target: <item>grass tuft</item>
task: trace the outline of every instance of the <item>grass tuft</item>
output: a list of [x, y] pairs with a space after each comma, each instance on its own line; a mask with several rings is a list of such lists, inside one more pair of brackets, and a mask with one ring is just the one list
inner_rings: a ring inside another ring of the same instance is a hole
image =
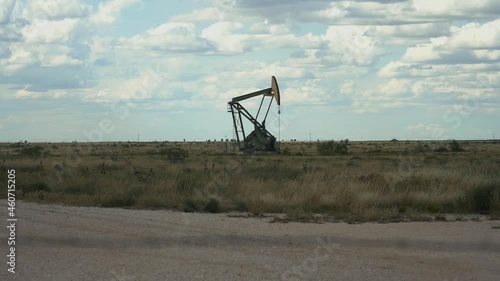
[[460, 201], [460, 204], [464, 207], [465, 211], [482, 214], [486, 214], [497, 213], [500, 211], [500, 183], [487, 183], [469, 190], [468, 190]]

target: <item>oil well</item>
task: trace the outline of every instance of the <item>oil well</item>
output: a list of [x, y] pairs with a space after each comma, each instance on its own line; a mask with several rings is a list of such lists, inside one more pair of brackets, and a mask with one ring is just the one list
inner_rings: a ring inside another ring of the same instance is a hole
[[[276, 78], [272, 75], [271, 82], [271, 87], [266, 89], [235, 97], [232, 100], [228, 102], [227, 111], [231, 112], [233, 121], [233, 128], [236, 141], [240, 151], [250, 152], [257, 151], [276, 151], [279, 149], [276, 143], [277, 138], [266, 129], [266, 121], [274, 100], [278, 107], [278, 119], [280, 112], [280, 93], [278, 84]], [[261, 97], [260, 106], [259, 106], [255, 117], [244, 107], [239, 103], [245, 100], [260, 97]], [[251, 133], [243, 124], [250, 122], [253, 127]], [[262, 112], [263, 120], [259, 122], [259, 116]], [[266, 99], [270, 102], [267, 104]]]

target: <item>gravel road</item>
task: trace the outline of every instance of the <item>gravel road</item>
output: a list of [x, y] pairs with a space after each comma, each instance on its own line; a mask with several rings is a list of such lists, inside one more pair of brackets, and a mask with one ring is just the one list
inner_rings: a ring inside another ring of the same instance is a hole
[[[139, 210], [73, 207], [40, 204], [17, 201], [16, 248], [16, 274], [8, 272], [6, 262], [9, 251], [7, 239], [10, 234], [5, 226], [0, 228], [2, 269], [0, 273], [0, 280], [71, 280], [75, 281], [86, 280], [124, 281], [143, 280], [402, 280], [500, 280], [500, 230], [493, 226], [500, 226], [500, 221], [462, 222], [423, 222], [386, 224], [370, 223], [355, 225], [340, 223], [311, 224], [307, 223], [270, 223], [271, 218], [251, 218], [231, 217], [226, 214], [204, 214], [184, 213], [161, 210]], [[4, 224], [7, 225], [7, 200], [0, 200], [0, 206]]]

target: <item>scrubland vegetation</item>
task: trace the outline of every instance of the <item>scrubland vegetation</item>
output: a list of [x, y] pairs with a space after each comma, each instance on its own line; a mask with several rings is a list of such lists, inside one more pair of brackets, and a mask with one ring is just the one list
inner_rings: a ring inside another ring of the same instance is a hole
[[[223, 153], [223, 143], [154, 142], [150, 143], [0, 143], [0, 177], [6, 179], [6, 169], [16, 169], [17, 199], [83, 206], [146, 208], [162, 208], [193, 212], [210, 212], [241, 211], [253, 214], [282, 213], [292, 220], [313, 220], [320, 214], [329, 220], [364, 221], [420, 220], [432, 217], [443, 218], [442, 214], [485, 214], [494, 218], [500, 216], [500, 142], [414, 142], [393, 140], [384, 142], [351, 142], [346, 141], [314, 143], [298, 142], [282, 143], [282, 154], [238, 155], [230, 143], [228, 153]], [[0, 189], [0, 197], [5, 199], [7, 192], [5, 183]]]

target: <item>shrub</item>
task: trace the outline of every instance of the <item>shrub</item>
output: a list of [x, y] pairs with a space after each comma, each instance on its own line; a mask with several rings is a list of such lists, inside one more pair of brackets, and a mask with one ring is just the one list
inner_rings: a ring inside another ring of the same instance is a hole
[[84, 194], [91, 195], [95, 194], [97, 187], [95, 183], [93, 182], [90, 182], [86, 183], [81, 183], [73, 185], [68, 186], [64, 189], [63, 193], [68, 194], [80, 195]]
[[287, 147], [285, 147], [280, 153], [283, 155], [291, 155], [291, 152], [289, 148]]
[[475, 188], [470, 190], [460, 199], [460, 203], [466, 211], [475, 212], [473, 213], [489, 214], [493, 211], [494, 212], [500, 211], [500, 183], [490, 183]]
[[270, 164], [266, 163], [265, 165], [249, 167], [247, 170], [247, 174], [258, 179], [263, 180], [269, 180], [284, 181], [295, 180], [299, 178], [304, 173], [302, 169], [281, 165]]
[[26, 147], [21, 149], [20, 151], [20, 155], [28, 157], [37, 158], [41, 157], [44, 150], [43, 147], [39, 146], [34, 146], [32, 147]]
[[187, 150], [180, 148], [172, 147], [174, 148], [170, 148], [162, 149], [160, 152], [161, 155], [165, 155], [168, 161], [172, 163], [179, 163], [183, 162], [187, 157], [188, 159], [189, 154]]
[[460, 145], [458, 141], [454, 140], [451, 143], [450, 141], [449, 147], [450, 145], [450, 150], [454, 152], [463, 152], [464, 150]]
[[97, 197], [97, 204], [99, 204], [103, 207], [129, 207], [133, 206], [137, 204], [138, 200], [144, 193], [144, 188], [138, 185], [134, 185], [130, 186], [124, 186], [123, 188], [116, 190], [111, 190], [103, 194], [99, 194]]
[[180, 174], [176, 176], [174, 183], [174, 187], [176, 191], [177, 195], [181, 196], [192, 195], [195, 188], [195, 184], [191, 175], [181, 174]]
[[122, 196], [113, 196], [110, 195], [106, 196], [102, 196], [98, 202], [101, 206], [106, 208], [119, 207], [130, 207], [136, 204], [137, 202], [137, 198]]
[[196, 190], [202, 190], [204, 186], [206, 186], [208, 182], [209, 175], [206, 173], [201, 171], [197, 171], [187, 170], [190, 168], [185, 168], [181, 173], [177, 174], [173, 183], [173, 186], [176, 192], [177, 196], [181, 197], [192, 196]]
[[23, 194], [38, 192], [42, 191], [46, 192], [50, 192], [51, 189], [50, 188], [45, 182], [35, 182], [23, 188], [22, 189]]
[[202, 212], [219, 213], [220, 211], [220, 205], [218, 200], [214, 198], [211, 198], [208, 202], [204, 199], [200, 199], [189, 198], [185, 199], [184, 199], [180, 206], [180, 209], [185, 212]]
[[320, 155], [339, 155], [337, 154], [343, 155], [348, 153], [348, 147], [349, 141], [347, 138], [346, 140], [342, 140], [338, 143], [332, 140], [324, 142], [321, 142], [317, 144], [317, 150]]
[[434, 150], [436, 152], [448, 152], [448, 149], [445, 147], [441, 147]]
[[221, 211], [220, 208], [220, 204], [218, 200], [214, 198], [210, 198], [210, 199], [205, 207], [205, 211], [212, 213], [218, 213]]

